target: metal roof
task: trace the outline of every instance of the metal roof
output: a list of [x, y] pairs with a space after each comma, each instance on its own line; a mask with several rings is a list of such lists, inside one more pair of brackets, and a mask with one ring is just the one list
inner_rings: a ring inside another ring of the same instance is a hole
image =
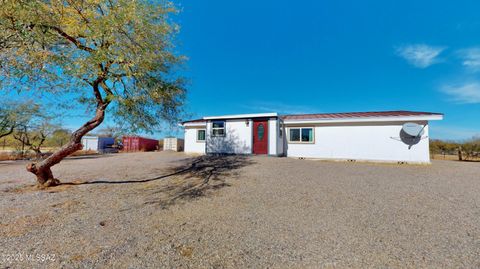
[[[411, 111], [397, 110], [399, 111], [385, 111], [363, 112], [330, 113], [302, 114], [295, 114], [278, 116], [286, 121], [318, 120], [341, 120], [364, 119], [376, 119], [381, 120], [381, 118], [389, 118], [412, 117], [425, 117], [433, 119], [441, 119], [444, 115], [440, 113]], [[189, 123], [204, 123], [208, 120], [215, 119], [225, 119], [267, 117], [277, 116], [277, 113], [261, 113], [259, 114], [246, 114], [205, 117], [198, 119], [190, 120], [182, 122], [182, 124]]]
[[231, 115], [213, 116], [203, 117], [204, 120], [227, 119], [242, 119], [255, 118], [272, 117], [276, 117], [279, 115], [276, 113], [256, 113], [254, 114], [241, 114]]
[[208, 120], [232, 119], [242, 119], [259, 118], [278, 117], [278, 113], [257, 113], [253, 114], [240, 114], [230, 115], [210, 116], [204, 117], [200, 119], [189, 120], [187, 121], [183, 121], [182, 124], [189, 123], [189, 124], [198, 123], [204, 123]]
[[327, 119], [341, 119], [364, 118], [389, 117], [398, 117], [421, 116], [443, 116], [443, 114], [439, 113], [426, 112], [406, 111], [400, 110], [402, 111], [387, 111], [365, 112], [359, 112], [337, 113], [328, 113], [306, 114], [298, 114], [286, 115], [282, 116], [282, 119], [287, 120], [304, 120]]

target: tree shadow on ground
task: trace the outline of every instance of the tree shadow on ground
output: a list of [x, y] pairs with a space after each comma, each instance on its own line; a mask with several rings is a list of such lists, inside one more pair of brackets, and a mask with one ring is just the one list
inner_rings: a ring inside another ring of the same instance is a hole
[[154, 204], [165, 208], [173, 204], [179, 200], [185, 200], [192, 199], [204, 196], [208, 193], [231, 185], [226, 180], [230, 178], [235, 178], [239, 176], [239, 169], [249, 165], [254, 164], [254, 162], [250, 157], [241, 155], [225, 155], [221, 156], [203, 156], [190, 161], [186, 166], [191, 167], [183, 172], [182, 176], [177, 178], [173, 181], [166, 185], [151, 187], [148, 194], [152, 197], [143, 204]]
[[[143, 204], [154, 204], [166, 208], [179, 200], [197, 198], [205, 195], [209, 192], [230, 186], [226, 179], [238, 176], [238, 170], [249, 165], [254, 164], [254, 162], [249, 156], [239, 155], [207, 155], [179, 161], [181, 165], [175, 165], [170, 169], [166, 170], [167, 173], [153, 178], [128, 180], [100, 180], [81, 182], [68, 182], [60, 184], [62, 185], [81, 185], [104, 184], [134, 184], [139, 186], [135, 188], [135, 192], [139, 195], [143, 196], [148, 200]], [[147, 183], [142, 185], [141, 183]]]
[[114, 155], [110, 154], [92, 154], [90, 155], [86, 155], [70, 156], [64, 159], [67, 160], [75, 160], [92, 159], [107, 158], [114, 157]]
[[80, 182], [69, 182], [61, 183], [61, 185], [74, 185], [97, 184], [123, 184], [144, 183], [167, 178], [172, 176], [184, 174], [186, 178], [202, 178], [206, 181], [212, 179], [216, 180], [219, 176], [231, 171], [235, 170], [254, 163], [248, 156], [238, 155], [210, 155], [206, 156], [203, 156], [182, 160], [182, 164], [167, 170], [170, 173], [156, 177], [145, 179], [121, 180], [116, 181], [114, 180], [99, 180]]
[[32, 161], [24, 160], [8, 160], [6, 161], [0, 161], [0, 168], [10, 166], [21, 165], [25, 165], [31, 162]]

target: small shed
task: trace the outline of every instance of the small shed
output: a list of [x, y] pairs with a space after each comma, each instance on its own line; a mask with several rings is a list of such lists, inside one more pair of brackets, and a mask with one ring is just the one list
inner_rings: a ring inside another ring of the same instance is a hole
[[115, 142], [114, 138], [110, 137], [87, 136], [86, 136], [85, 135], [82, 139], [83, 150], [88, 151], [95, 151], [101, 153], [107, 153], [116, 152], [116, 150], [112, 146], [116, 143]]
[[184, 145], [184, 140], [179, 138], [173, 137], [165, 137], [163, 141], [163, 150], [166, 151], [183, 151]]
[[126, 136], [124, 137], [123, 138], [123, 150], [126, 151], [132, 152], [139, 151], [153, 151], [157, 149], [158, 145], [158, 140], [136, 136]]

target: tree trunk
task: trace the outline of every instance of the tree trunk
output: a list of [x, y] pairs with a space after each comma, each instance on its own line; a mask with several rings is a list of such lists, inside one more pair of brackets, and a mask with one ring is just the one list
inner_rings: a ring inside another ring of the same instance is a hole
[[64, 158], [77, 151], [83, 148], [81, 141], [82, 137], [89, 132], [98, 126], [103, 122], [105, 114], [105, 110], [108, 104], [107, 103], [98, 104], [95, 116], [72, 134], [68, 143], [63, 146], [47, 158], [39, 162], [30, 163], [26, 168], [27, 170], [35, 175], [37, 179], [37, 184], [39, 188], [44, 188], [60, 184], [60, 181], [54, 177], [52, 172], [51, 167], [61, 162]]
[[38, 148], [31, 147], [31, 148], [35, 153], [35, 159], [36, 161], [40, 161], [42, 157], [42, 153], [39, 146]]

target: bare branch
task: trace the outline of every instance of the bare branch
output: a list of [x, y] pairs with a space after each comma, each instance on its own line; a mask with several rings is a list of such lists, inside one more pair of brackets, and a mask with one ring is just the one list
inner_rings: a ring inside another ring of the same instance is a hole
[[90, 52], [94, 52], [95, 50], [89, 47], [82, 44], [81, 43], [80, 41], [73, 37], [69, 35], [61, 29], [59, 27], [53, 26], [45, 26], [43, 27], [48, 27], [54, 30], [69, 41], [77, 46], [77, 48]]

